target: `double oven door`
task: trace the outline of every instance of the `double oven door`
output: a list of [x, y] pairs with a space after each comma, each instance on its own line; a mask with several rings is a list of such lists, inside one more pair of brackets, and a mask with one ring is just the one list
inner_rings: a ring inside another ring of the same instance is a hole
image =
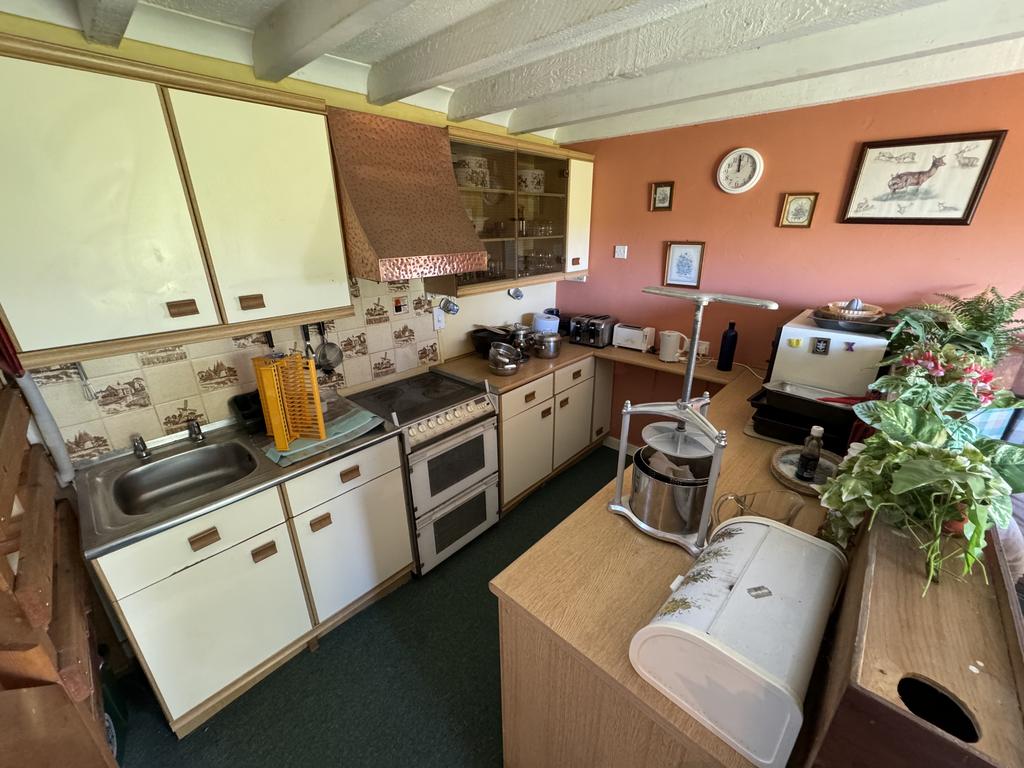
[[408, 456], [410, 487], [421, 569], [423, 574], [498, 521], [498, 455], [496, 418], [491, 417], [436, 443], [415, 450]]

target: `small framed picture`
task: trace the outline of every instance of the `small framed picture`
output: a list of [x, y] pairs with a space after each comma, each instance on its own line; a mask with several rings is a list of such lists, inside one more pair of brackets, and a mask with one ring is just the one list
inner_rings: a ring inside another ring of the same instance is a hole
[[674, 187], [674, 182], [670, 181], [652, 182], [650, 186], [649, 211], [670, 211], [672, 207], [672, 202]]
[[779, 218], [778, 227], [810, 228], [818, 195], [818, 193], [804, 192], [806, 193], [785, 193]]
[[666, 259], [664, 285], [698, 288], [700, 283], [705, 242], [666, 242]]

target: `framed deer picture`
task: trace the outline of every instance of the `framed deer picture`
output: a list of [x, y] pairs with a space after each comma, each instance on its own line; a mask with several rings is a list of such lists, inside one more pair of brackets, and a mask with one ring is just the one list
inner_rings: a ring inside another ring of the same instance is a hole
[[914, 138], [862, 143], [859, 162], [851, 181], [842, 222], [878, 224], [936, 224], [965, 225], [970, 224], [1007, 131], [986, 132]]

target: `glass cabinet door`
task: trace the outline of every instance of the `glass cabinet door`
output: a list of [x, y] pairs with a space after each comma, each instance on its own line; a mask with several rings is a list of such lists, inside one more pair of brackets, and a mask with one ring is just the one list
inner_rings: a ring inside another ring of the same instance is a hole
[[515, 241], [517, 225], [515, 190], [515, 151], [458, 142], [452, 142], [452, 155], [454, 172], [462, 204], [488, 254], [488, 266], [485, 271], [457, 275], [457, 284], [462, 285], [501, 280], [510, 280], [516, 278]]
[[517, 152], [517, 277], [565, 272], [565, 235], [568, 168], [568, 160]]

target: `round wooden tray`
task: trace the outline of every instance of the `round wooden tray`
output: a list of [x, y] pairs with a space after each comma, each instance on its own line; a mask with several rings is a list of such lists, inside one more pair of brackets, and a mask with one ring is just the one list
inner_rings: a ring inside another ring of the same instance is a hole
[[[770, 468], [774, 477], [786, 487], [804, 495], [817, 496], [818, 492], [812, 487], [812, 483], [796, 479], [795, 472], [802, 446], [786, 445], [776, 450], [770, 461]], [[814, 482], [816, 484], [824, 483], [827, 478], [834, 474], [842, 458], [834, 453], [822, 449], [819, 463]]]

